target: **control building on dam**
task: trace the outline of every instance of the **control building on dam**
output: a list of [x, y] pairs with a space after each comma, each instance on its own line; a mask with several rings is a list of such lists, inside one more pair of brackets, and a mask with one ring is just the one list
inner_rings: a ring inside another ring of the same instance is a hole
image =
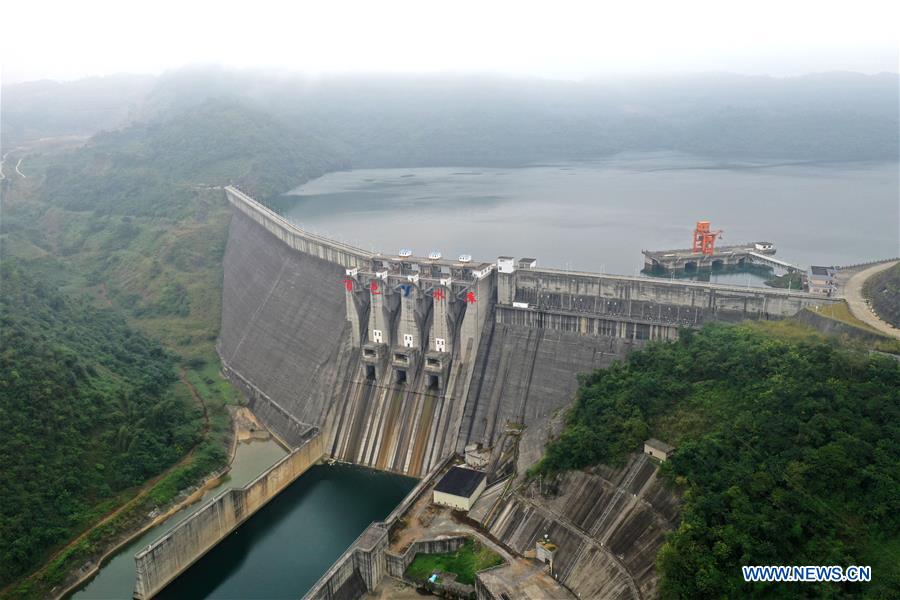
[[[520, 471], [538, 459], [549, 436], [550, 419], [571, 401], [577, 385], [576, 374], [607, 365], [650, 340], [675, 339], [680, 329], [710, 322], [786, 318], [809, 306], [835, 301], [796, 291], [751, 288], [539, 268], [535, 259], [447, 260], [435, 253], [424, 258], [407, 251], [391, 256], [366, 251], [300, 230], [235, 188], [225, 188], [234, 209], [224, 259], [222, 322], [218, 348], [226, 376], [245, 393], [256, 416], [294, 451], [243, 489], [225, 491], [134, 557], [138, 571], [134, 598], [150, 598], [316, 462], [327, 458], [411, 476], [424, 480], [385, 522], [373, 524], [310, 591], [309, 598], [356, 597], [375, 586], [383, 575], [405, 567], [387, 554], [388, 534], [401, 513], [451, 459], [476, 443], [489, 457], [490, 472], [500, 459], [518, 460]], [[655, 589], [653, 559], [677, 513], [676, 503], [655, 480], [656, 467], [642, 456], [625, 470], [569, 475], [563, 484], [569, 517], [565, 520], [515, 493], [474, 519], [509, 548], [522, 553], [546, 531], [567, 543], [558, 551], [560, 582], [584, 595], [640, 598]], [[520, 432], [516, 453], [506, 452], [511, 431]], [[589, 583], [584, 573], [599, 573]]]
[[676, 338], [681, 327], [696, 327], [708, 322], [783, 318], [830, 300], [804, 293], [539, 268], [534, 259], [448, 260], [438, 256], [388, 255], [369, 252], [303, 231], [233, 187], [225, 190], [234, 210], [224, 261], [223, 311], [219, 350], [227, 372], [246, 393], [259, 417], [288, 443], [296, 444], [314, 427], [328, 437], [324, 452], [335, 459], [421, 478], [442, 458], [475, 442], [492, 448], [508, 423], [527, 425], [521, 459], [528, 462], [538, 458], [547, 418], [570, 401], [577, 384], [576, 374], [606, 365], [649, 340]]

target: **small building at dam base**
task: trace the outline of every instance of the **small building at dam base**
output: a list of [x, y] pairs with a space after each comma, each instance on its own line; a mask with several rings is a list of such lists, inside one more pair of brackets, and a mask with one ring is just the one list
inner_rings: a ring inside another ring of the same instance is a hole
[[464, 511], [469, 511], [474, 503], [484, 490], [487, 478], [485, 472], [458, 466], [454, 466], [439, 480], [433, 491], [433, 503]]

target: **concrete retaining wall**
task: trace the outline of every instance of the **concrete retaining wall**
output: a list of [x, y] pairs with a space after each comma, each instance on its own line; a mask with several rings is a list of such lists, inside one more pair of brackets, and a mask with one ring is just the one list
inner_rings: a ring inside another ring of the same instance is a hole
[[215, 497], [163, 536], [155, 541], [135, 556], [137, 578], [133, 598], [138, 599], [149, 599], [157, 593], [298, 477], [323, 457], [323, 436], [317, 435], [282, 459], [252, 482], [242, 488], [226, 490]]
[[888, 340], [888, 337], [877, 332], [864, 329], [856, 326], [823, 316], [811, 310], [804, 310], [797, 315], [796, 320], [811, 326], [823, 333], [827, 335], [845, 336], [851, 339], [871, 342]]
[[354, 580], [359, 579], [364, 582], [365, 590], [373, 590], [387, 572], [385, 553], [389, 544], [388, 527], [383, 523], [372, 523], [337, 560], [304, 597], [304, 600], [338, 600], [344, 598], [348, 587], [355, 587]]
[[469, 538], [464, 535], [438, 539], [419, 540], [410, 545], [401, 555], [388, 551], [386, 553], [387, 574], [402, 580], [406, 570], [418, 554], [433, 554], [454, 552], [465, 544]]
[[533, 549], [537, 540], [547, 533], [558, 548], [554, 560], [554, 569], [559, 581], [581, 598], [652, 598], [658, 596], [655, 557], [665, 540], [667, 531], [675, 527], [679, 518], [679, 499], [658, 477], [658, 467], [646, 454], [631, 455], [626, 468], [595, 467], [590, 473], [578, 471], [564, 473], [558, 483], [558, 494], [551, 497], [536, 496], [532, 500], [527, 493], [513, 495], [482, 523], [499, 541], [520, 554]]

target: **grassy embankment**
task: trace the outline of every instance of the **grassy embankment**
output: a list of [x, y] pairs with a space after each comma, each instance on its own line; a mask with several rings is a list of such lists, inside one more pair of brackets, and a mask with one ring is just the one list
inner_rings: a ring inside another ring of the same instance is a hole
[[[863, 347], [867, 346], [874, 350], [900, 355], [900, 340], [890, 338], [854, 316], [850, 311], [846, 302], [842, 301], [838, 303], [808, 309], [819, 315], [859, 330], [863, 333], [878, 336], [870, 343], [857, 342], [856, 345]], [[852, 343], [847, 335], [844, 343]]]
[[[864, 293], [875, 306], [876, 311], [886, 316], [889, 323], [892, 318], [900, 320], [900, 264], [893, 268], [873, 276], [864, 286]], [[809, 309], [819, 315], [858, 329], [865, 333], [874, 334], [884, 338], [872, 344], [874, 349], [881, 351], [900, 354], [900, 342], [892, 340], [868, 324], [854, 316], [845, 302], [840, 302]], [[802, 276], [797, 273], [791, 273], [765, 282], [770, 286], [780, 288], [802, 289]]]

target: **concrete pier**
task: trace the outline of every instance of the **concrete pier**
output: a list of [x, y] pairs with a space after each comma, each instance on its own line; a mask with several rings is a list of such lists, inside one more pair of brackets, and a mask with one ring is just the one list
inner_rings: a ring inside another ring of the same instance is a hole
[[755, 264], [765, 264], [766, 255], [774, 255], [776, 251], [774, 245], [768, 242], [755, 242], [746, 244], [716, 247], [712, 254], [705, 254], [688, 249], [679, 249], [655, 251], [644, 250], [644, 268], [646, 272], [661, 273], [687, 273], [732, 268], [743, 268]]

